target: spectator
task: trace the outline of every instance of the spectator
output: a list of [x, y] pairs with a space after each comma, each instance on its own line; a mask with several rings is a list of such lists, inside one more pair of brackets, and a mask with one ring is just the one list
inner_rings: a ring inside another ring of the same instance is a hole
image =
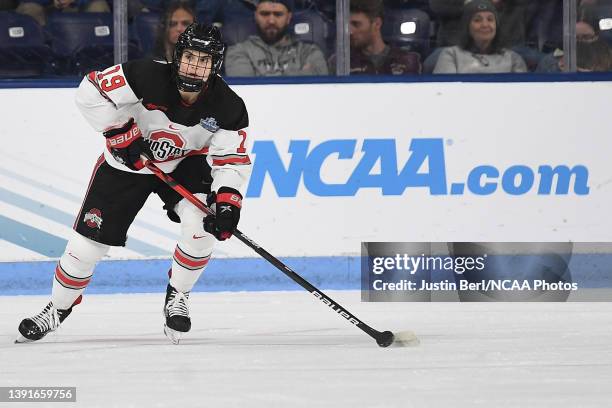
[[154, 57], [159, 57], [164, 58], [168, 61], [173, 61], [173, 56], [174, 48], [180, 34], [184, 32], [188, 26], [192, 24], [196, 18], [195, 12], [187, 2], [181, 1], [175, 1], [169, 4], [162, 17], [154, 51], [153, 50]]
[[55, 12], [110, 12], [110, 7], [106, 0], [22, 0], [17, 7], [16, 12], [28, 15], [34, 18], [39, 24], [44, 26], [48, 15]]
[[[539, 45], [539, 49], [547, 53], [553, 52], [558, 56], [562, 53], [563, 39], [563, 0], [540, 0], [537, 7], [538, 11], [536, 19], [538, 20], [537, 29], [537, 33]], [[612, 0], [577, 0], [576, 2], [578, 23], [585, 23], [598, 31], [599, 27], [598, 14], [600, 7], [608, 7], [612, 6]], [[541, 70], [543, 65], [547, 65], [552, 62], [550, 54], [543, 59], [537, 70]]]
[[[557, 48], [551, 53], [542, 58], [537, 67], [536, 72], [551, 73], [564, 72], [565, 70], [564, 52], [561, 48]], [[577, 45], [581, 43], [587, 43], [592, 42], [598, 39], [597, 30], [590, 24], [584, 21], [578, 21], [576, 24], [576, 33]]]
[[[500, 24], [504, 30], [500, 33], [508, 46], [522, 45], [525, 43], [528, 15], [527, 10], [530, 0], [491, 0], [491, 2], [496, 9], [499, 17]], [[429, 0], [432, 12], [438, 17], [437, 47], [457, 45], [461, 38], [463, 29], [461, 18], [463, 13], [464, 4], [468, 4], [470, 0]]]
[[258, 35], [252, 35], [246, 40], [228, 48], [226, 59], [226, 75], [231, 76], [291, 76], [314, 75], [327, 75], [328, 71], [323, 53], [319, 47], [315, 45], [299, 41], [292, 35], [288, 31], [294, 5], [293, 0], [262, 0], [257, 6], [255, 12], [255, 19]]
[[612, 68], [612, 52], [606, 41], [600, 38], [597, 38], [592, 41], [577, 41], [577, 72], [609, 72]]
[[[390, 75], [419, 74], [421, 71], [420, 54], [408, 51], [387, 45], [383, 40], [381, 32], [384, 15], [384, 6], [382, 0], [350, 0], [350, 74], [385, 74]], [[331, 57], [330, 66], [335, 68], [335, 57]]]
[[466, 4], [462, 18], [463, 30], [459, 45], [446, 48], [441, 52], [434, 70], [435, 74], [450, 73], [492, 73], [515, 72], [527, 72], [525, 61], [516, 53], [503, 47], [499, 32], [499, 19], [497, 11], [492, 2], [488, 0], [475, 0]]
[[[542, 56], [538, 49], [527, 47], [527, 39], [530, 23], [535, 13], [535, 9], [540, 6], [526, 0], [493, 0], [492, 3], [496, 8], [502, 30], [500, 34], [505, 43], [526, 60], [530, 67], [535, 68]], [[472, 0], [430, 0], [430, 7], [436, 15], [439, 28], [436, 40], [437, 49], [430, 54], [423, 63], [423, 72], [428, 73], [433, 72], [443, 47], [458, 45], [462, 31], [462, 18], [464, 3], [468, 3]], [[533, 47], [537, 46], [534, 40]]]
[[578, 21], [576, 24], [576, 41], [590, 42], [595, 41], [598, 37], [599, 31], [591, 24], [585, 21]]

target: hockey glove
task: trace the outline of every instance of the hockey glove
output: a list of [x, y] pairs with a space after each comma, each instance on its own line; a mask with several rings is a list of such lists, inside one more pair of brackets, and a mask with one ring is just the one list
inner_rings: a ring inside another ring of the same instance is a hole
[[230, 238], [237, 227], [240, 218], [240, 214], [242, 197], [238, 191], [229, 187], [220, 187], [217, 193], [212, 193], [207, 197], [208, 205], [215, 211], [216, 215], [209, 215], [204, 218], [203, 222], [205, 231], [215, 236], [218, 240], [222, 241]]
[[141, 131], [132, 117], [126, 124], [119, 128], [109, 130], [103, 133], [108, 148], [114, 158], [119, 162], [131, 169], [138, 171], [144, 167], [140, 157], [143, 153], [148, 157], [152, 157], [152, 153], [149, 144], [143, 139]]

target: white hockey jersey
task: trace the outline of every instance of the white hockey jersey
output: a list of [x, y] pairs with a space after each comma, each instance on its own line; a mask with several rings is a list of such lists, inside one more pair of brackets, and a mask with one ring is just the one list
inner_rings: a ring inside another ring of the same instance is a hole
[[[248, 122], [247, 110], [241, 98], [233, 92], [220, 76], [212, 77], [196, 102], [191, 105], [186, 104], [181, 98], [171, 73], [171, 64], [150, 60], [135, 60], [100, 71], [94, 71], [85, 76], [77, 90], [76, 103], [85, 118], [96, 131], [102, 132], [125, 124], [130, 118], [134, 118], [153, 153], [153, 160], [165, 173], [171, 173], [184, 158], [196, 154], [205, 154], [211, 170], [212, 181], [211, 190], [216, 192], [220, 186], [227, 186], [238, 190], [244, 196], [251, 169], [251, 162], [247, 152]], [[114, 159], [107, 147], [103, 153], [109, 165], [122, 171], [135, 172]], [[144, 168], [137, 173], [151, 174], [150, 170]]]

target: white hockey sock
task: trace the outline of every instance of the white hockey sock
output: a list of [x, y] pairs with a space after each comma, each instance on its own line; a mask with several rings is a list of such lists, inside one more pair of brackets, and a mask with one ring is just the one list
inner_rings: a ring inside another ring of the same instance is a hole
[[52, 301], [55, 307], [59, 309], [67, 309], [71, 307], [75, 301], [83, 292], [90, 281], [93, 274], [93, 270], [96, 264], [109, 250], [109, 246], [97, 243], [74, 232], [72, 237], [68, 243], [65, 250], [56, 267], [52, 291]]
[[[170, 283], [175, 289], [181, 292], [189, 292], [193, 287], [199, 278], [206, 266], [210, 258], [215, 241], [213, 236], [204, 231], [203, 226], [203, 221], [204, 213], [195, 207], [195, 206], [184, 199], [177, 204], [175, 210], [181, 220], [181, 236], [174, 253]], [[204, 194], [196, 194], [203, 202], [206, 198]]]

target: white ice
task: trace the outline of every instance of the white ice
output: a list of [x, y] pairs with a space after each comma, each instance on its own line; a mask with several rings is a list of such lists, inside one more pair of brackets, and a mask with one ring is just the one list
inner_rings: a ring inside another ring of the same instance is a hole
[[[20, 319], [38, 312], [48, 300], [44, 296], [0, 297], [0, 386], [77, 386], [77, 403], [48, 404], [53, 407], [238, 407], [242, 408], [353, 407], [612, 407], [612, 303], [360, 303], [358, 291], [329, 292], [332, 297], [378, 330], [413, 330], [422, 341], [418, 347], [380, 349], [374, 341], [306, 292], [290, 292], [226, 293], [193, 293], [191, 298], [192, 330], [177, 347], [162, 335], [162, 294], [87, 296], [59, 330], [38, 343], [13, 345]], [[43, 407], [43, 403], [9, 405]]]

